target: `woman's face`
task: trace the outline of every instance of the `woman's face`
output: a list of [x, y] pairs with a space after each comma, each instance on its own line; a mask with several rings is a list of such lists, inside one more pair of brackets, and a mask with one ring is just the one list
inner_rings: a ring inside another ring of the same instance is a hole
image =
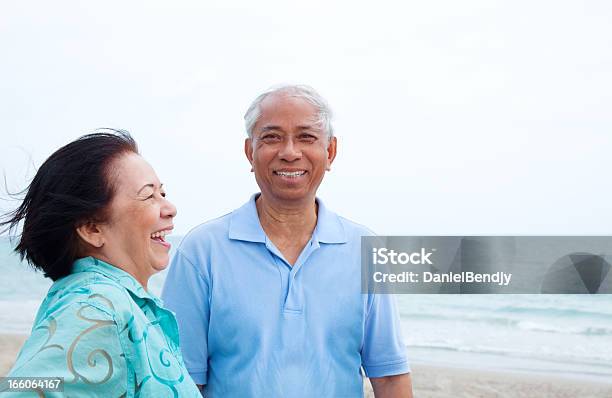
[[100, 250], [107, 261], [131, 274], [146, 288], [150, 276], [166, 268], [169, 262], [169, 254], [170, 244], [163, 238], [173, 230], [173, 218], [176, 214], [176, 207], [165, 198], [166, 194], [154, 170], [141, 156], [134, 153], [128, 153], [113, 161], [110, 177], [115, 189], [115, 194], [108, 208], [106, 222], [100, 225], [104, 243]]

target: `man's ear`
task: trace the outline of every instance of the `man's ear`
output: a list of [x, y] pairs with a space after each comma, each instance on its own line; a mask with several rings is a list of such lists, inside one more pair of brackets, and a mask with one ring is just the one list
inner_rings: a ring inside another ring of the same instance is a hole
[[[244, 151], [247, 158], [251, 165], [252, 167], [253, 163], [253, 142], [251, 138], [246, 138], [244, 144]], [[251, 168], [251, 171], [253, 171], [253, 168]]]
[[329, 171], [334, 160], [336, 156], [337, 150], [337, 138], [334, 136], [329, 139], [329, 141], [327, 149], [327, 164], [326, 169]]
[[82, 240], [88, 244], [96, 248], [101, 248], [104, 244], [104, 237], [101, 228], [96, 222], [90, 221], [77, 227], [76, 230], [77, 233]]

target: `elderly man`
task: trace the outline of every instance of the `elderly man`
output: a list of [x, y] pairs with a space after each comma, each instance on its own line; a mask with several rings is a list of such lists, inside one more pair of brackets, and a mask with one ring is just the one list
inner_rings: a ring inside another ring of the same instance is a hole
[[252, 196], [245, 205], [229, 214], [196, 227], [184, 238], [173, 260], [163, 292], [166, 305], [177, 313], [182, 351], [188, 371], [207, 397], [363, 397], [362, 368], [371, 380], [376, 397], [412, 397], [410, 370], [401, 336], [398, 316], [391, 295], [361, 294], [360, 257], [360, 236], [371, 234], [367, 229], [333, 213], [316, 196], [317, 189], [336, 156], [337, 142], [330, 123], [331, 113], [324, 99], [308, 86], [284, 86], [264, 93], [255, 100], [245, 115], [247, 134], [244, 149], [261, 192]]

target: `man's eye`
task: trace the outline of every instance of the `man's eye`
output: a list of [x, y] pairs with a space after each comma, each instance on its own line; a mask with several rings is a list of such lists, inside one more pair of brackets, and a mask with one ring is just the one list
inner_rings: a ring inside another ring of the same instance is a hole
[[266, 142], [271, 142], [280, 140], [280, 136], [276, 134], [267, 134], [263, 136], [262, 137], [261, 139]]
[[312, 142], [316, 140], [317, 138], [316, 136], [309, 134], [302, 134], [300, 137], [301, 140], [307, 142]]

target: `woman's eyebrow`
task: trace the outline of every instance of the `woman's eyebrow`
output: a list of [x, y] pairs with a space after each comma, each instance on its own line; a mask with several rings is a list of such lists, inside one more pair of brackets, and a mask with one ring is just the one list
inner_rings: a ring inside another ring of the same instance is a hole
[[[149, 187], [154, 189], [155, 188], [155, 184], [149, 183], [150, 184], [146, 184], [140, 188], [140, 190], [136, 193], [139, 194], [146, 188]], [[160, 184], [160, 189], [162, 189], [163, 185], [163, 184], [164, 183]]]

